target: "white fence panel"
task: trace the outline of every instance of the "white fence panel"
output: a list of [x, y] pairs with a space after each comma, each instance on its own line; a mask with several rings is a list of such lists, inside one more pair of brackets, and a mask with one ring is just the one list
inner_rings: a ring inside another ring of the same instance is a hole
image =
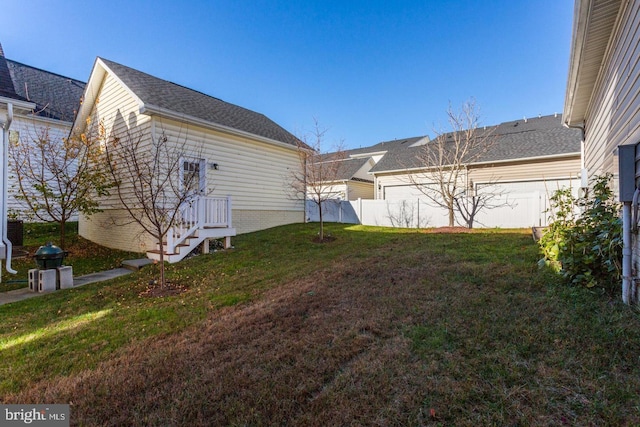
[[[328, 201], [323, 204], [323, 219], [327, 222], [334, 222], [403, 228], [424, 228], [448, 226], [448, 213], [446, 209], [428, 203], [424, 200], [417, 199], [401, 200], [364, 200], [360, 199], [356, 201], [342, 201], [336, 200]], [[475, 218], [474, 228], [527, 228], [533, 226], [546, 226], [548, 202], [546, 193], [538, 192], [511, 194], [501, 199], [491, 200], [494, 205], [503, 205], [497, 208], [481, 210]], [[317, 205], [307, 201], [307, 221], [315, 222], [319, 221]], [[457, 217], [457, 225], [462, 223], [461, 218]]]
[[476, 228], [519, 228], [546, 225], [544, 210], [546, 209], [546, 196], [539, 192], [531, 192], [533, 193], [512, 194], [502, 197], [497, 197], [491, 200], [492, 204], [499, 207], [481, 210], [476, 216], [474, 226]]

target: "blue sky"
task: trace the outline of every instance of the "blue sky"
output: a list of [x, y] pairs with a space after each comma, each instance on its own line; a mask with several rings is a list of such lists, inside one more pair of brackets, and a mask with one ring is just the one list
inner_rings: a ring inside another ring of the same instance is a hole
[[383, 1], [268, 1], [264, 0], [206, 1], [121, 1], [32, 0], [4, 2], [0, 41], [8, 58], [63, 75], [86, 81], [97, 55], [264, 114], [298, 136], [311, 128], [315, 117], [328, 130], [327, 145], [342, 141], [346, 149], [367, 146], [381, 141], [428, 134], [445, 125], [445, 112], [450, 103], [455, 109], [471, 97], [475, 98], [484, 125], [562, 111], [568, 70], [573, 4], [571, 0]]

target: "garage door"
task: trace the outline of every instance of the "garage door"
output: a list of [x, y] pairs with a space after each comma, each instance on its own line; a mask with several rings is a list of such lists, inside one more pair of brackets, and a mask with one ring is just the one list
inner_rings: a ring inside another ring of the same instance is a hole
[[[580, 184], [578, 180], [564, 179], [566, 180], [545, 180], [521, 182], [503, 183], [497, 184], [493, 187], [504, 194], [530, 193], [535, 192], [546, 193], [551, 196], [556, 191], [560, 189], [571, 187], [575, 196], [578, 194], [578, 188]], [[478, 189], [481, 190], [483, 184], [478, 184]]]
[[425, 198], [424, 194], [417, 189], [415, 185], [406, 184], [408, 185], [404, 185], [384, 186], [384, 194], [383, 198], [386, 200], [404, 200], [421, 199]]
[[[499, 192], [505, 195], [511, 195], [521, 193], [531, 193], [536, 192], [552, 194], [557, 190], [563, 188], [572, 187], [574, 191], [574, 195], [578, 194], [579, 180], [563, 179], [565, 180], [544, 180], [520, 182], [511, 182], [495, 184], [491, 191]], [[415, 185], [408, 184], [404, 185], [384, 186], [384, 200], [402, 200], [421, 199], [425, 198], [424, 194], [417, 189]], [[480, 183], [476, 185], [480, 191], [484, 185]]]

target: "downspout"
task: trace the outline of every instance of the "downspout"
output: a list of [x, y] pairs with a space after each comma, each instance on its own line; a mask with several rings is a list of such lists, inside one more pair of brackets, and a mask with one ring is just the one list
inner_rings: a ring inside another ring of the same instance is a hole
[[633, 234], [637, 232], [638, 210], [638, 204], [640, 196], [640, 190], [636, 183], [636, 153], [637, 147], [634, 143], [633, 145], [624, 145], [618, 146], [619, 198], [622, 203], [622, 237], [623, 241], [622, 254], [622, 299], [625, 304], [630, 304], [635, 303], [637, 298], [633, 273], [633, 251], [634, 249]]
[[586, 136], [585, 125], [584, 121], [582, 125], [569, 125], [566, 121], [564, 124], [565, 127], [573, 129], [579, 129], [581, 132], [580, 158], [581, 170], [581, 188], [584, 189], [588, 188], [588, 175], [585, 164], [585, 142]]
[[636, 189], [633, 197], [634, 202], [624, 202], [622, 209], [623, 246], [622, 253], [622, 299], [625, 304], [631, 304], [635, 293], [632, 289], [632, 234], [631, 230], [633, 225], [632, 224], [631, 214], [632, 210], [632, 204], [637, 208], [638, 195], [640, 194], [640, 190]]
[[11, 274], [17, 274], [16, 270], [12, 269], [11, 265], [12, 249], [12, 244], [7, 235], [7, 214], [8, 192], [8, 154], [9, 132], [10, 127], [13, 120], [13, 103], [7, 103], [7, 118], [6, 122], [2, 124], [3, 132], [3, 145], [2, 149], [3, 153], [3, 173], [2, 196], [2, 212], [1, 216], [2, 226], [2, 234], [1, 238], [6, 248], [6, 259], [5, 263], [7, 272]]

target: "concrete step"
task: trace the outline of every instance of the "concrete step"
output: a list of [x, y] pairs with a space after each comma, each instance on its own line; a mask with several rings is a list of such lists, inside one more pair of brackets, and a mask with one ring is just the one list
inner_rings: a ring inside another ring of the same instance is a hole
[[143, 267], [152, 263], [153, 263], [153, 261], [147, 258], [143, 259], [140, 259], [126, 260], [121, 263], [122, 267], [126, 268], [133, 271], [137, 271], [141, 269]]

